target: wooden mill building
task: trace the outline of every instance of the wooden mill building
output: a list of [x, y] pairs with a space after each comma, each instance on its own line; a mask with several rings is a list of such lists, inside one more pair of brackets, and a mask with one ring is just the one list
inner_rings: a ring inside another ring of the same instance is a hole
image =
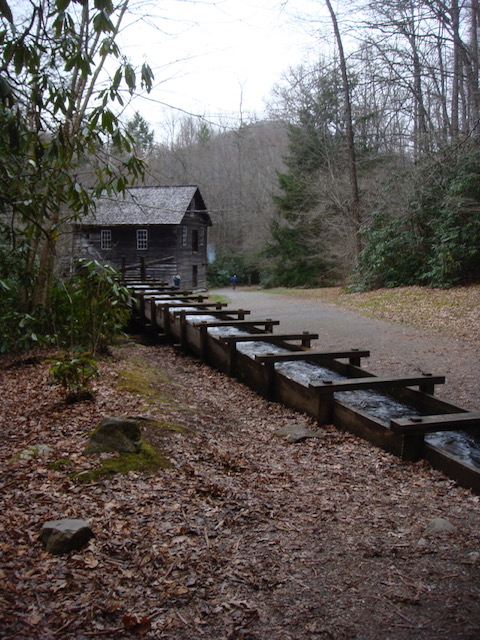
[[193, 289], [206, 288], [207, 244], [207, 232], [212, 223], [199, 189], [195, 186], [170, 186], [166, 187], [138, 187], [128, 189], [124, 196], [103, 197], [98, 201], [95, 215], [83, 219], [75, 228], [74, 253], [76, 257], [93, 258], [109, 263], [128, 276], [139, 278], [141, 267], [146, 273], [147, 278], [170, 283], [179, 274], [182, 288]]

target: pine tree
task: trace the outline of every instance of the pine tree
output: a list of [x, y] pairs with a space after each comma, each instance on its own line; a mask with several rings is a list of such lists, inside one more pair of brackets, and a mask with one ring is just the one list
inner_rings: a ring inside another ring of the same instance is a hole
[[330, 171], [333, 153], [342, 143], [343, 122], [339, 105], [339, 78], [337, 72], [317, 66], [311, 71], [300, 70], [301, 81], [297, 83], [297, 99], [293, 101], [289, 131], [289, 155], [284, 159], [287, 170], [277, 174], [280, 193], [273, 197], [276, 210], [276, 214], [270, 226], [271, 237], [263, 251], [268, 260], [269, 281], [271, 285], [292, 286], [314, 286], [325, 282], [332, 267], [326, 247], [329, 241], [324, 222], [328, 215], [323, 206], [319, 176]]

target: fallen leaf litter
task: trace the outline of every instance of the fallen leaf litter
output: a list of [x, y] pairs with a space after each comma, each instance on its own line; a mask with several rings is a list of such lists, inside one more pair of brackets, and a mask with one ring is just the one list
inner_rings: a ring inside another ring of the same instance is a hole
[[[319, 437], [292, 444], [274, 433], [293, 423], [315, 431], [317, 426], [308, 418], [267, 402], [240, 384], [169, 348], [126, 344], [101, 364], [101, 376], [95, 383], [95, 401], [66, 405], [60, 390], [48, 383], [48, 368], [42, 356], [32, 363], [13, 367], [6, 358], [1, 371], [2, 415], [2, 522], [0, 529], [2, 615], [0, 638], [24, 639], [134, 637], [181, 639], [262, 639], [301, 640], [313, 638], [477, 639], [480, 622], [480, 526], [479, 499], [422, 463], [405, 463], [359, 439], [329, 427], [318, 432]], [[99, 460], [82, 454], [92, 429], [105, 415], [141, 415], [168, 423], [172, 428], [144, 434], [171, 460], [172, 467], [149, 473], [132, 472], [85, 484], [71, 480], [69, 474], [94, 466]], [[87, 519], [96, 535], [84, 550], [59, 557], [48, 556], [37, 536], [44, 522], [63, 517]], [[132, 360], [143, 362], [158, 393], [147, 395], [120, 387], [120, 377]], [[428, 523], [442, 517], [456, 528], [452, 532], [428, 533]], [[17, 454], [29, 447], [47, 443], [51, 450], [25, 459]]]

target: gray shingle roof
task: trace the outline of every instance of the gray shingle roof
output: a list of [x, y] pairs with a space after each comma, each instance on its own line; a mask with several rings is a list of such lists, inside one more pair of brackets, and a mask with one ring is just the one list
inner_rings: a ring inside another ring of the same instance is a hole
[[[82, 220], [81, 224], [101, 226], [124, 225], [180, 224], [189, 206], [197, 191], [197, 186], [173, 186], [169, 187], [137, 187], [128, 189], [124, 196], [106, 196], [98, 199], [95, 216], [88, 216]], [[200, 202], [204, 203], [200, 195]], [[206, 219], [210, 222], [208, 214]]]

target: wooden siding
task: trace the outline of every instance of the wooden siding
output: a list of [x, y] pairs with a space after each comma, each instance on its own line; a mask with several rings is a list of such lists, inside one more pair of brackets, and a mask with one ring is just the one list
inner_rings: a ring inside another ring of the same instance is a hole
[[142, 187], [129, 189], [125, 198], [100, 198], [95, 216], [84, 219], [83, 223], [75, 226], [74, 257], [87, 257], [107, 261], [118, 269], [125, 265], [128, 275], [139, 278], [140, 274], [140, 261], [146, 265], [146, 278], [173, 284], [174, 275], [180, 275], [182, 288], [206, 288], [208, 226], [212, 224], [200, 191], [194, 186], [176, 187]]
[[199, 217], [191, 212], [187, 212], [177, 232], [177, 251], [176, 260], [178, 267], [178, 272], [181, 278], [182, 287], [191, 288], [206, 288], [207, 253], [207, 240], [208, 228], [206, 224], [201, 224]]
[[[139, 263], [142, 257], [146, 262], [166, 258], [173, 258], [162, 264], [158, 264], [147, 267], [147, 277], [171, 283], [176, 274], [181, 275], [181, 288], [206, 288], [207, 243], [208, 235], [208, 226], [194, 214], [186, 214], [183, 225], [170, 225], [90, 227], [84, 227], [77, 240], [75, 254], [79, 257], [86, 257], [104, 260], [120, 270], [123, 258], [127, 266]], [[137, 249], [137, 229], [146, 229], [148, 233], [148, 249]], [[107, 229], [111, 231], [111, 249], [101, 249], [101, 231]]]

